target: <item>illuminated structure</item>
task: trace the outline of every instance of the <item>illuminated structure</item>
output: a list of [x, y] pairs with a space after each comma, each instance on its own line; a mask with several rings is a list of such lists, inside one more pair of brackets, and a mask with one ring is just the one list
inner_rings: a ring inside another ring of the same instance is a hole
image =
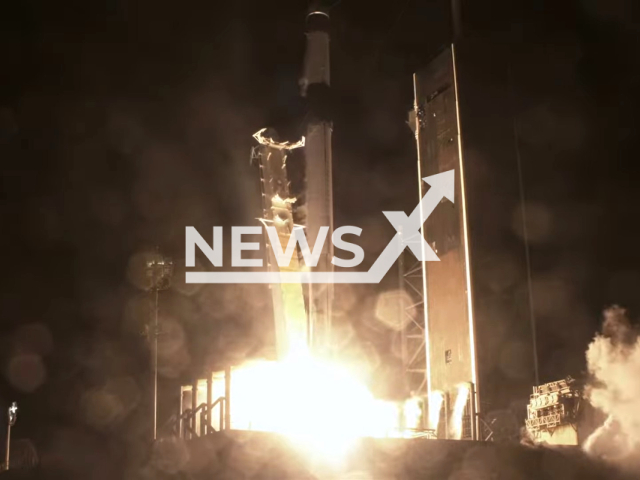
[[156, 252], [150, 255], [146, 262], [146, 275], [149, 282], [148, 285], [149, 291], [153, 297], [153, 317], [147, 326], [146, 332], [148, 340], [152, 343], [153, 369], [153, 383], [154, 387], [153, 398], [153, 439], [157, 439], [158, 395], [158, 338], [160, 334], [159, 323], [159, 292], [169, 288], [173, 271], [173, 264], [171, 259], [163, 257], [160, 253], [158, 248]]
[[13, 402], [8, 410], [7, 423], [7, 429], [6, 444], [5, 455], [4, 470], [9, 470], [10, 466], [10, 450], [11, 432], [11, 428], [15, 425], [17, 418], [17, 414], [18, 408], [16, 402]]
[[[311, 7], [306, 20], [306, 35], [307, 41], [303, 74], [300, 83], [302, 96], [307, 98], [309, 107], [309, 119], [306, 130], [305, 160], [306, 194], [306, 233], [311, 249], [321, 226], [329, 226], [327, 238], [331, 238], [334, 226], [333, 215], [332, 160], [331, 144], [332, 128], [329, 107], [331, 103], [329, 95], [330, 75], [330, 47], [329, 29], [330, 21], [327, 9]], [[309, 284], [309, 296], [310, 342], [315, 351], [323, 351], [330, 337], [333, 295], [333, 284]], [[332, 271], [333, 242], [325, 242], [317, 265], [315, 269], [319, 271]]]
[[531, 438], [538, 443], [545, 443], [557, 445], [577, 445], [581, 443], [579, 424], [582, 411], [582, 390], [571, 377], [565, 379], [534, 387], [527, 410], [526, 428]]
[[[514, 405], [521, 404], [524, 411], [526, 392], [534, 382], [535, 361], [532, 352], [532, 328], [516, 299], [518, 292], [512, 283], [500, 291], [486, 273], [493, 268], [492, 262], [504, 254], [505, 244], [516, 251], [515, 259], [523, 253], [508, 224], [504, 232], [494, 228], [496, 211], [487, 211], [499, 182], [487, 175], [467, 174], [478, 171], [469, 152], [484, 152], [491, 156], [491, 167], [505, 177], [515, 165], [513, 158], [513, 132], [509, 114], [487, 121], [486, 94], [482, 81], [486, 71], [495, 73], [503, 65], [491, 65], [488, 50], [469, 44], [447, 48], [424, 69], [414, 75], [415, 106], [410, 118], [417, 142], [420, 199], [428, 187], [421, 178], [455, 169], [455, 202], [443, 202], [425, 221], [422, 233], [439, 258], [440, 262], [424, 262], [422, 266], [426, 349], [426, 379], [429, 397], [439, 399], [429, 406], [430, 423], [437, 423], [439, 438], [484, 440], [492, 435], [489, 425], [482, 420], [488, 414], [513, 412]], [[507, 95], [506, 84], [493, 85]]]
[[[270, 284], [275, 329], [276, 359], [247, 362], [182, 387], [180, 416], [173, 433], [191, 439], [222, 430], [259, 430], [306, 437], [308, 441], [332, 445], [364, 436], [383, 438], [425, 435], [419, 425], [421, 417], [420, 392], [425, 390], [424, 366], [415, 388], [411, 389], [415, 396], [403, 402], [383, 401], [375, 398], [363, 382], [345, 366], [331, 361], [326, 354], [329, 347], [333, 293], [331, 284], [310, 284], [306, 292], [300, 282]], [[303, 271], [300, 249], [295, 246], [292, 257], [283, 263], [273, 251], [285, 249], [299, 229], [304, 229], [311, 250], [322, 226], [330, 238], [333, 232], [333, 207], [331, 149], [331, 122], [325, 109], [329, 84], [329, 53], [328, 14], [324, 10], [312, 8], [307, 17], [307, 51], [303, 76], [301, 80], [302, 94], [310, 100], [306, 137], [295, 143], [279, 142], [274, 131], [265, 128], [253, 135], [258, 144], [252, 151], [252, 160], [260, 166], [263, 212], [262, 221], [266, 228], [267, 267], [271, 272], [292, 273]], [[304, 209], [299, 209], [298, 200], [292, 196], [287, 162], [292, 150], [305, 147], [306, 183]], [[314, 270], [332, 273], [332, 242], [325, 242]], [[424, 333], [403, 336], [404, 343], [419, 342], [424, 347]], [[407, 285], [411, 284], [408, 276], [416, 272], [415, 266], [407, 274]]]
[[[428, 393], [426, 370], [426, 341], [424, 315], [424, 302], [422, 262], [416, 260], [409, 249], [405, 249], [398, 257], [398, 273], [399, 291], [403, 294], [399, 295], [399, 310], [398, 315], [401, 327], [394, 340], [399, 347], [400, 358], [404, 385], [412, 397], [420, 399], [422, 412], [419, 427], [423, 434], [429, 436], [435, 434], [436, 425], [425, 416]], [[402, 238], [405, 244], [417, 243], [419, 239], [418, 234], [413, 236], [418, 238]]]
[[[239, 429], [265, 428], [263, 424], [257, 423], [270, 415], [260, 415], [251, 404], [253, 396], [250, 383], [266, 381], [268, 375], [273, 382], [273, 363], [265, 363], [257, 367], [257, 375], [248, 380], [242, 370], [230, 366], [223, 372], [213, 372], [205, 379], [196, 380], [192, 385], [183, 386], [181, 390], [180, 414], [173, 433], [185, 438], [194, 438], [222, 430]], [[289, 177], [287, 171], [287, 160], [291, 151], [305, 145], [304, 137], [297, 143], [281, 142], [275, 139], [276, 133], [269, 129], [262, 129], [253, 135], [258, 144], [252, 151], [252, 160], [258, 164], [260, 170], [263, 216], [261, 220], [265, 226], [275, 228], [281, 249], [286, 249], [294, 229], [303, 227], [294, 224], [293, 206], [297, 200], [291, 194]], [[276, 360], [282, 361], [297, 353], [306, 351], [309, 345], [310, 331], [302, 283], [275, 283], [270, 286], [274, 321]], [[280, 264], [269, 244], [272, 240], [266, 235], [267, 268], [274, 272], [299, 272], [301, 267], [296, 248], [288, 264]], [[231, 412], [232, 378], [234, 400], [238, 406], [232, 419]], [[266, 385], [267, 389], [277, 387], [274, 385]]]
[[[426, 240], [440, 258], [440, 262], [423, 262], [425, 310], [427, 347], [426, 352], [428, 392], [442, 392], [444, 399], [442, 406], [444, 422], [438, 422], [440, 427], [445, 426], [445, 431], [438, 437], [451, 438], [447, 427], [452, 417], [459, 385], [467, 383], [470, 387], [468, 416], [474, 418], [477, 407], [475, 390], [478, 384], [477, 375], [472, 297], [469, 267], [469, 252], [461, 139], [459, 125], [458, 100], [454, 55], [452, 49], [445, 52], [430, 64], [426, 70], [414, 76], [415, 100], [415, 131], [419, 156], [418, 169], [420, 178], [455, 168], [456, 182], [455, 203], [444, 203], [429, 216], [423, 229]], [[477, 439], [477, 424], [471, 420], [467, 436]], [[425, 186], [420, 180], [419, 189], [420, 199], [424, 194]]]
[[[276, 229], [281, 249], [286, 249], [294, 229], [303, 227], [294, 225], [293, 208], [296, 199], [291, 196], [289, 179], [287, 173], [287, 158], [290, 151], [305, 145], [304, 137], [298, 143], [280, 142], [276, 141], [263, 130], [253, 135], [260, 145], [254, 151], [254, 156], [258, 161], [261, 179], [263, 210], [263, 223], [268, 227], [272, 227]], [[309, 345], [309, 330], [302, 283], [283, 283], [270, 285], [274, 316], [277, 358], [283, 358], [293, 350], [299, 350]], [[294, 252], [288, 265], [279, 265], [269, 244], [270, 240], [267, 235], [266, 241], [267, 263], [269, 270], [285, 272], [299, 272], [301, 267], [297, 251]]]
[[[473, 65], [486, 66], [481, 62], [459, 61], [477, 56], [478, 51], [465, 46], [447, 49], [414, 77], [415, 97], [413, 124], [417, 142], [419, 179], [450, 170], [455, 170], [455, 202], [442, 202], [425, 221], [422, 235], [441, 260], [404, 269], [406, 256], [400, 259], [400, 288], [411, 293], [414, 303], [400, 307], [402, 317], [406, 307], [422, 306], [423, 314], [411, 319], [400, 333], [400, 347], [406, 384], [413, 395], [428, 403], [421, 427], [436, 431], [438, 438], [483, 440], [492, 437], [491, 426], [484, 419], [506, 418], [506, 412], [519, 402], [523, 409], [533, 380], [531, 328], [515, 298], [516, 290], [495, 289], [484, 273], [492, 259], [492, 212], [483, 211], [484, 202], [494, 185], [477, 175], [464, 173], [474, 169], [465, 141], [469, 138], [478, 150], [490, 152], [492, 165], [505, 174], [503, 161], [515, 169], [512, 126], [509, 115], [485, 123], [482, 109], [471, 92], [483, 95], [485, 86], [475, 81], [483, 73], [473, 72]], [[294, 221], [298, 204], [291, 194], [286, 164], [290, 151], [303, 145], [278, 142], [272, 132], [260, 131], [255, 137], [259, 144], [253, 153], [261, 168], [264, 224], [275, 228], [281, 246], [287, 245], [298, 223], [303, 223], [311, 248], [321, 226], [333, 227], [331, 173], [331, 122], [327, 111], [329, 83], [329, 15], [321, 9], [312, 9], [307, 18], [307, 51], [301, 91], [309, 99], [310, 113], [304, 144], [306, 161], [305, 218]], [[310, 285], [308, 290], [296, 283], [271, 286], [278, 359], [285, 359], [295, 345], [308, 345], [313, 353], [321, 353], [329, 338], [332, 296], [331, 285]], [[223, 376], [184, 388], [183, 408], [190, 405], [193, 415], [205, 403], [200, 415], [210, 429], [214, 418], [229, 418], [229, 392], [220, 387]], [[301, 269], [297, 250], [288, 265], [279, 265], [270, 248], [266, 248], [271, 271], [289, 272]], [[317, 271], [331, 271], [332, 242], [326, 242], [317, 266]], [[219, 416], [212, 415], [210, 411], [217, 400], [222, 409]], [[427, 186], [420, 180], [419, 199], [425, 195]], [[217, 428], [228, 428], [235, 422], [219, 421]], [[461, 132], [466, 126], [471, 133], [463, 141]], [[193, 420], [192, 430], [198, 429], [198, 420]], [[516, 237], [512, 246], [522, 248]], [[497, 156], [493, 145], [501, 145]], [[234, 378], [239, 369], [230, 369]]]
[[[259, 145], [252, 150], [252, 158], [260, 167], [263, 213], [262, 223], [267, 227], [275, 227], [281, 248], [285, 249], [295, 229], [303, 227], [294, 223], [294, 208], [298, 200], [292, 195], [286, 161], [292, 150], [305, 147], [305, 215], [300, 215], [311, 250], [321, 226], [329, 226], [328, 238], [333, 234], [333, 207], [331, 137], [332, 124], [325, 109], [330, 80], [329, 61], [329, 16], [325, 9], [311, 7], [306, 20], [307, 46], [302, 77], [300, 81], [301, 95], [307, 98], [309, 106], [309, 117], [305, 136], [297, 143], [279, 142], [274, 131], [262, 129], [253, 136]], [[318, 352], [325, 349], [330, 333], [333, 292], [332, 285], [308, 285], [308, 290], [300, 283], [270, 284], [275, 332], [276, 358], [281, 361], [293, 354], [311, 350]], [[242, 411], [231, 417], [231, 387], [233, 378], [233, 391], [246, 390], [241, 372], [231, 366], [225, 374], [213, 372], [212, 377], [182, 388], [179, 434], [187, 438], [204, 435], [212, 431], [234, 428], [261, 428], [252, 420], [244, 421]], [[297, 247], [287, 265], [279, 264], [270, 245], [271, 239], [266, 235], [267, 268], [274, 272], [298, 272], [302, 267]], [[316, 267], [317, 271], [332, 271], [333, 243], [325, 242]], [[249, 407], [244, 412], [245, 416], [254, 414]], [[235, 401], [242, 401], [234, 394]]]

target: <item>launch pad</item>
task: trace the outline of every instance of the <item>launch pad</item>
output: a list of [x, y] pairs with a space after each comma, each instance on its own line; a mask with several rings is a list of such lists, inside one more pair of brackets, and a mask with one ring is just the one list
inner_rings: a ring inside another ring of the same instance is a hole
[[[203, 471], [220, 473], [223, 478], [336, 478], [337, 474], [363, 479], [528, 478], [613, 478], [610, 472], [602, 472], [578, 450], [550, 450], [518, 445], [528, 390], [538, 379], [535, 318], [524, 313], [516, 282], [496, 286], [488, 272], [490, 263], [504, 255], [496, 234], [513, 237], [509, 224], [501, 232], [486, 228], [488, 216], [482, 206], [492, 204], [494, 186], [479, 176], [474, 150], [493, 152], [492, 145], [511, 146], [513, 133], [508, 122], [492, 121], [490, 128], [484, 127], [484, 109], [475, 99], [477, 69], [483, 70], [488, 63], [477, 61], [477, 48], [471, 44], [451, 45], [414, 75], [414, 107], [409, 119], [416, 138], [420, 200], [439, 190], [429, 179], [451, 175], [451, 189], [428, 208], [421, 202], [413, 214], [423, 227], [412, 235], [399, 212], [384, 212], [405, 244], [420, 245], [414, 252], [418, 265], [405, 271], [403, 256], [398, 258], [400, 292], [410, 287], [418, 312], [399, 333], [403, 378], [411, 397], [395, 402], [376, 400], [360, 378], [350, 377], [348, 364], [334, 369], [332, 354], [333, 288], [335, 277], [332, 246], [319, 245], [316, 263], [309, 264], [296, 239], [304, 227], [306, 239], [318, 239], [321, 229], [329, 237], [334, 233], [333, 211], [331, 120], [318, 106], [329, 90], [329, 14], [321, 10], [311, 10], [307, 18], [307, 51], [301, 87], [311, 106], [305, 136], [295, 143], [279, 141], [275, 131], [264, 129], [256, 133], [251, 159], [260, 168], [265, 245], [292, 248], [284, 262], [272, 248], [267, 248], [266, 269], [270, 278], [298, 280], [270, 282], [275, 338], [275, 358], [226, 367], [226, 372], [204, 372], [205, 378], [182, 387], [178, 420], [167, 443], [186, 444]], [[295, 193], [291, 182], [289, 153], [304, 146], [305, 188], [301, 196]], [[528, 426], [558, 427], [543, 422], [560, 414], [546, 405], [531, 411]], [[299, 280], [300, 274], [308, 271], [331, 278], [321, 286]], [[512, 159], [506, 147], [490, 160], [493, 168]], [[300, 451], [299, 435], [306, 436], [316, 448]], [[322, 459], [321, 452], [335, 441], [342, 447]], [[405, 309], [402, 304], [398, 315], [404, 319]], [[427, 259], [427, 249], [438, 257]], [[513, 239], [513, 249], [522, 247]]]
[[359, 439], [343, 457], [323, 457], [322, 452], [303, 451], [291, 440], [277, 434], [240, 431], [229, 431], [198, 438], [180, 445], [171, 440], [158, 444], [156, 454], [165, 460], [180, 450], [180, 470], [188, 473], [192, 479], [223, 478], [265, 480], [289, 480], [354, 479], [363, 480], [418, 479], [422, 480], [495, 479], [524, 480], [558, 479], [569, 480], [626, 479], [605, 466], [587, 458], [580, 449], [572, 447], [548, 449], [515, 444], [507, 445], [489, 442], [420, 439]]

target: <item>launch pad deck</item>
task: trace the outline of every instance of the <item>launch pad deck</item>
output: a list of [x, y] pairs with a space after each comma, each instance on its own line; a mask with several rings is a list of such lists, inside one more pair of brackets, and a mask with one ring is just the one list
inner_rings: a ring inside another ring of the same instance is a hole
[[[450, 480], [476, 479], [533, 480], [554, 479], [571, 480], [622, 479], [629, 478], [588, 457], [576, 447], [552, 448], [531, 447], [525, 445], [470, 441], [436, 440], [423, 438], [407, 439], [359, 439], [339, 463], [336, 457], [331, 458], [302, 449], [291, 440], [277, 434], [241, 431], [230, 431], [217, 433], [187, 441], [180, 472], [188, 472], [189, 478], [198, 479], [311, 480], [329, 479], [370, 480]], [[155, 451], [167, 462], [166, 452]]]

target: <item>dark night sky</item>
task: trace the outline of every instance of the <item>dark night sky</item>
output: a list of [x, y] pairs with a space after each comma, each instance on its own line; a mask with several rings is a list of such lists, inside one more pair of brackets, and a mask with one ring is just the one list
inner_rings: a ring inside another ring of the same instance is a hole
[[[22, 409], [15, 435], [34, 440], [48, 469], [63, 478], [121, 478], [126, 465], [132, 472], [144, 459], [149, 423], [148, 352], [140, 333], [146, 316], [146, 297], [135, 287], [135, 256], [156, 244], [179, 261], [184, 249], [184, 226], [195, 225], [202, 233], [214, 225], [247, 225], [260, 215], [258, 171], [248, 163], [252, 133], [269, 124], [295, 133], [306, 110], [296, 91], [304, 46], [304, 2], [51, 1], [24, 0], [0, 6], [0, 156], [3, 168], [1, 195], [3, 286], [0, 290], [0, 407], [17, 398]], [[535, 297], [539, 326], [542, 381], [581, 373], [585, 347], [596, 331], [603, 306], [616, 302], [639, 311], [640, 273], [637, 188], [638, 110], [640, 106], [639, 29], [632, 21], [635, 2], [590, 0], [506, 2], [462, 2], [465, 41], [485, 42], [505, 66], [511, 64], [515, 101], [486, 91], [496, 106], [516, 112], [530, 216]], [[367, 232], [362, 244], [373, 259], [393, 233], [380, 211], [414, 208], [418, 198], [413, 136], [405, 121], [413, 100], [411, 74], [450, 40], [448, 2], [408, 0], [383, 5], [359, 0], [339, 0], [332, 11], [332, 81], [335, 98], [335, 204], [337, 224], [359, 225]], [[177, 395], [176, 385], [203, 365], [213, 366], [260, 352], [268, 343], [270, 327], [265, 292], [257, 288], [186, 287], [177, 269], [175, 287], [163, 297], [163, 322], [168, 333], [162, 341], [163, 401], [165, 411]], [[355, 355], [387, 358], [386, 329], [370, 319], [376, 292], [356, 287], [343, 291], [343, 315], [352, 319], [358, 340]], [[512, 211], [487, 203], [487, 224], [512, 222]], [[517, 205], [517, 178], [496, 172], [509, 185], [503, 204]], [[479, 172], [492, 176], [491, 152], [475, 152]], [[392, 375], [394, 361], [376, 366], [382, 379]], [[522, 258], [503, 258], [506, 271]], [[520, 266], [513, 281], [525, 281]]]

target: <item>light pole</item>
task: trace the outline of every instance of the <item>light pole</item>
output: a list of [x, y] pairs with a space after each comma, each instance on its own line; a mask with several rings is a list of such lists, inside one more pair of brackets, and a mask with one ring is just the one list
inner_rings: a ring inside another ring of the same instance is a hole
[[163, 257], [156, 248], [156, 252], [146, 261], [147, 275], [150, 281], [150, 292], [152, 292], [154, 300], [153, 321], [152, 328], [148, 328], [148, 332], [153, 338], [153, 383], [154, 387], [153, 402], [153, 439], [157, 440], [157, 417], [158, 395], [158, 337], [160, 333], [159, 328], [158, 316], [159, 310], [159, 291], [169, 288], [170, 284], [171, 276], [173, 272], [173, 264], [171, 259]]
[[8, 411], [8, 423], [7, 434], [6, 447], [5, 462], [4, 469], [9, 471], [10, 461], [10, 449], [11, 427], [15, 424], [17, 417], [17, 412], [18, 408], [17, 406], [17, 402], [13, 402]]

